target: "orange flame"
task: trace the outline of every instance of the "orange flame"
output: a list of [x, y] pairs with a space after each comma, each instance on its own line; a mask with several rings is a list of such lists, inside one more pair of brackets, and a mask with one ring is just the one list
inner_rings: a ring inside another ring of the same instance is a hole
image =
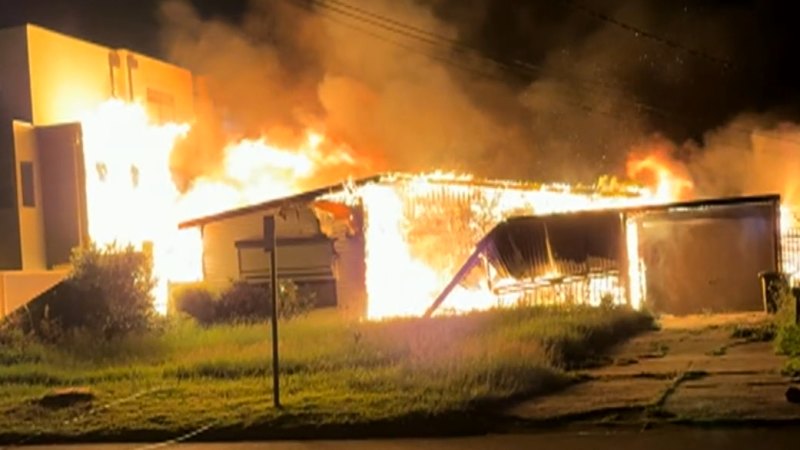
[[[422, 315], [458, 269], [466, 256], [448, 259], [442, 255], [442, 248], [449, 248], [451, 252], [470, 251], [488, 230], [509, 216], [521, 214], [544, 214], [657, 203], [648, 192], [625, 190], [613, 195], [577, 192], [570, 186], [557, 184], [535, 187], [512, 184], [484, 185], [469, 182], [475, 180], [471, 176], [437, 172], [431, 174], [386, 176], [380, 181], [355, 188], [346, 193], [329, 196], [327, 200], [362, 206], [365, 214], [365, 246], [366, 260], [367, 318], [372, 319]], [[496, 279], [492, 273], [486, 273], [481, 282], [470, 287], [459, 286], [449, 296], [441, 310], [464, 312], [513, 304], [520, 298], [521, 292], [501, 293], [489, 286], [501, 287], [512, 280]], [[439, 236], [429, 246], [416, 237], [414, 230], [421, 218], [449, 217], [448, 222], [467, 220], [466, 228], [444, 235], [441, 229], [427, 230], [425, 234]], [[608, 280], [590, 280], [607, 286], [614, 285]], [[612, 294], [618, 298], [623, 292], [617, 288]], [[588, 301], [599, 305], [600, 297]]]
[[82, 117], [89, 231], [91, 239], [100, 245], [110, 243], [129, 244], [141, 249], [151, 242], [158, 287], [155, 293], [157, 310], [165, 312], [169, 282], [199, 281], [202, 276], [202, 243], [198, 230], [178, 230], [178, 224], [184, 220], [295, 193], [315, 181], [320, 168], [351, 167], [356, 163], [347, 147], [331, 145], [321, 133], [309, 132], [305, 143], [296, 149], [285, 149], [271, 145], [265, 138], [246, 140], [231, 144], [225, 150], [225, 163], [219, 174], [198, 180], [188, 192], [180, 193], [173, 182], [169, 162], [174, 146], [190, 129], [186, 124], [152, 124], [141, 105], [111, 99]]
[[694, 183], [685, 166], [670, 156], [674, 147], [670, 144], [659, 139], [653, 144], [635, 149], [629, 156], [626, 169], [629, 178], [646, 186], [655, 197], [662, 201], [672, 201], [685, 200], [692, 197], [694, 189]]
[[[277, 146], [264, 137], [233, 142], [225, 150], [223, 163], [219, 170], [196, 180], [187, 192], [177, 191], [168, 165], [174, 145], [191, 129], [187, 124], [153, 124], [140, 105], [111, 100], [82, 118], [90, 237], [99, 243], [129, 243], [141, 248], [152, 242], [155, 271], [160, 281], [156, 294], [158, 310], [165, 311], [167, 283], [201, 280], [202, 241], [197, 229], [178, 231], [177, 225], [185, 220], [288, 195], [325, 183], [326, 174], [339, 180], [362, 169], [364, 158], [356, 157], [349, 147], [334, 143], [322, 132], [309, 130], [304, 141], [294, 149]], [[413, 232], [414, 212], [428, 207], [432, 216], [449, 217], [438, 199], [453, 198], [464, 208], [468, 239], [457, 242], [450, 236], [452, 249], [469, 250], [485, 232], [507, 217], [518, 214], [541, 214], [659, 203], [689, 198], [694, 186], [686, 168], [669, 156], [671, 146], [658, 145], [635, 151], [627, 163], [628, 175], [648, 188], [601, 183], [597, 192], [580, 192], [566, 184], [524, 186], [512, 183], [481, 185], [471, 175], [440, 172], [416, 175], [388, 175], [380, 181], [317, 199], [332, 204], [357, 204], [364, 208], [367, 304], [368, 319], [421, 315], [458, 268], [441, 257], [441, 241], [433, 242], [429, 248], [421, 244]], [[444, 308], [458, 312], [489, 308], [515, 302], [520, 293], [497, 293], [509, 280], [498, 279], [490, 272], [480, 284], [456, 288]], [[641, 287], [645, 269], [638, 264], [637, 230], [629, 229], [627, 244], [630, 256], [628, 277]], [[630, 293], [635, 307], [642, 301], [645, 292]], [[617, 286], [613, 295], [622, 295], [621, 287]], [[549, 276], [559, 277], [556, 269]]]

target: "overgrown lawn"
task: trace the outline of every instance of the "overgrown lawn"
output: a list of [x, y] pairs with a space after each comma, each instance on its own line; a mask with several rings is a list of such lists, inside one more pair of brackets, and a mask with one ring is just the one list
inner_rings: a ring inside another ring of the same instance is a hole
[[[6, 442], [34, 433], [46, 436], [121, 436], [127, 439], [162, 438], [211, 424], [212, 430], [239, 429], [261, 430], [259, 435], [277, 435], [292, 428], [389, 423], [415, 418], [429, 420], [456, 415], [472, 414], [497, 402], [556, 390], [570, 381], [566, 370], [591, 361], [611, 346], [653, 326], [651, 318], [629, 310], [524, 308], [429, 319], [408, 319], [369, 323], [344, 322], [334, 311], [319, 311], [280, 325], [282, 411], [272, 408], [270, 324], [213, 326], [205, 329], [188, 320], [171, 322], [161, 331], [109, 341], [76, 334], [55, 345], [44, 345], [28, 338], [8, 339], [0, 350], [0, 434]], [[91, 405], [46, 410], [35, 401], [52, 390], [69, 386], [89, 387], [96, 397]]]

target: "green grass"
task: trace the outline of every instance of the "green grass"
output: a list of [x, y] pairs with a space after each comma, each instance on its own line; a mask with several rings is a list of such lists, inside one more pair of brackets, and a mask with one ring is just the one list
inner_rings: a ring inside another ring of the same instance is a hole
[[800, 377], [800, 325], [796, 324], [785, 324], [778, 329], [775, 341], [776, 352], [788, 356], [789, 358], [784, 367], [783, 372], [788, 375], [794, 377]]
[[[371, 323], [345, 322], [333, 311], [321, 311], [280, 325], [282, 411], [272, 408], [269, 324], [217, 326], [205, 329], [187, 320], [170, 323], [163, 331], [107, 342], [84, 335], [72, 336], [54, 347], [18, 338], [0, 348], [0, 428], [8, 440], [34, 431], [56, 436], [121, 435], [136, 437], [171, 435], [212, 423], [215, 429], [250, 428], [273, 432], [294, 427], [355, 425], [472, 413], [481, 408], [518, 397], [538, 394], [561, 387], [570, 379], [564, 371], [594, 359], [607, 348], [653, 325], [650, 317], [630, 311], [577, 308], [562, 310], [527, 308], [430, 319], [408, 319]], [[88, 386], [97, 397], [90, 408], [78, 407], [48, 411], [34, 401], [53, 389], [66, 386]]]

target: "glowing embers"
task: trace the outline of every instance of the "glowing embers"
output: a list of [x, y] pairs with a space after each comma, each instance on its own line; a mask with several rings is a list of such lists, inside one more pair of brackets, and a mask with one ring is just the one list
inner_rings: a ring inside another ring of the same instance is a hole
[[625, 290], [621, 285], [619, 272], [615, 270], [601, 271], [566, 276], [548, 275], [531, 279], [518, 280], [511, 278], [496, 283], [492, 290], [499, 298], [513, 298], [515, 303], [519, 304], [543, 306], [551, 305], [581, 305], [602, 306], [621, 305], [626, 303]]
[[550, 216], [513, 218], [497, 226], [485, 239], [485, 255], [492, 269], [497, 272], [499, 280], [492, 282], [492, 289], [497, 295], [506, 296], [515, 294], [520, 302], [535, 304], [620, 304], [626, 302], [625, 291], [620, 280], [621, 242], [625, 238], [621, 228], [622, 215], [617, 211], [597, 211]]

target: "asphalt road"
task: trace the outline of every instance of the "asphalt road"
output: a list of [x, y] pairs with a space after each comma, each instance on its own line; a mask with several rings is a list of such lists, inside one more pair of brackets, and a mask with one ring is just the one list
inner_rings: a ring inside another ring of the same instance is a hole
[[800, 427], [775, 429], [695, 429], [673, 428], [640, 432], [628, 431], [609, 432], [603, 431], [579, 432], [561, 432], [507, 435], [495, 435], [465, 438], [435, 439], [410, 439], [343, 441], [289, 441], [285, 442], [194, 444], [164, 445], [117, 444], [24, 447], [28, 449], [54, 450], [95, 449], [124, 450], [170, 448], [185, 450], [305, 450], [313, 449], [330, 450], [394, 450], [407, 449], [440, 450], [517, 449], [602, 450], [645, 449], [650, 450], [673, 449], [687, 450], [696, 448], [704, 450], [750, 450], [762, 448], [775, 449], [800, 449]]

